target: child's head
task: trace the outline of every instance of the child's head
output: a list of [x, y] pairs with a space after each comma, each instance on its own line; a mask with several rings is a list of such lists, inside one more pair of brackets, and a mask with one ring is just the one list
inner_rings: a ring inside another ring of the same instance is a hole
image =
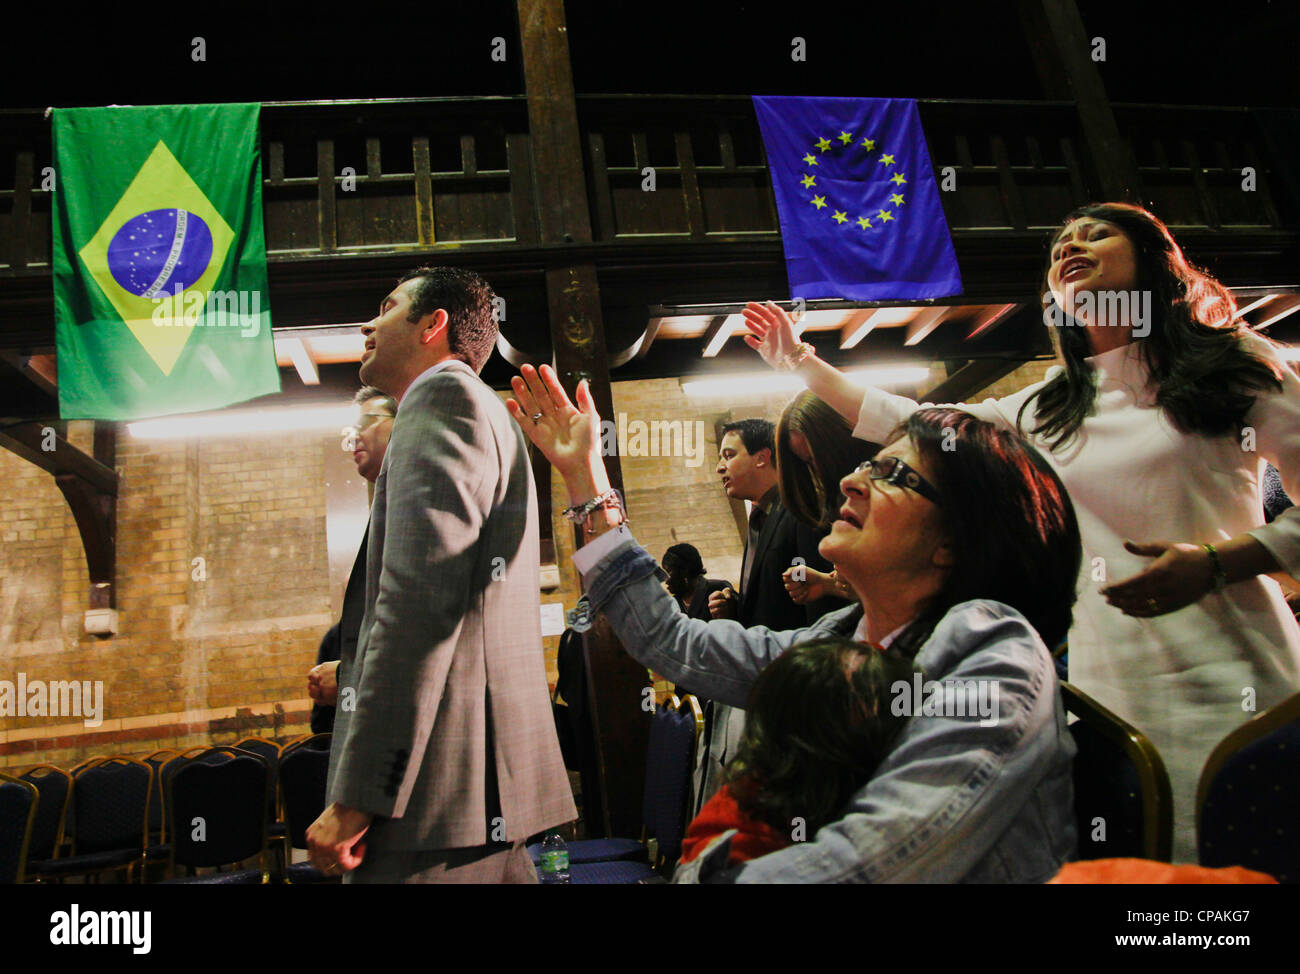
[[867, 781], [887, 752], [905, 719], [891, 714], [890, 690], [895, 681], [912, 679], [912, 661], [899, 654], [839, 638], [799, 644], [764, 668], [752, 688], [743, 737], [727, 773], [728, 784], [740, 808], [750, 816], [788, 833], [800, 818], [809, 837], [823, 825], [839, 817], [852, 794]]

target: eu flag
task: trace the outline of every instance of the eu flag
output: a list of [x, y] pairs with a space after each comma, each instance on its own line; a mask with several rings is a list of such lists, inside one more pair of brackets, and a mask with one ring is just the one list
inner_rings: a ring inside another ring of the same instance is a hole
[[915, 100], [753, 96], [753, 101], [765, 144], [777, 205], [792, 297], [817, 298], [837, 297], [860, 301], [926, 299], [962, 294], [962, 284]]

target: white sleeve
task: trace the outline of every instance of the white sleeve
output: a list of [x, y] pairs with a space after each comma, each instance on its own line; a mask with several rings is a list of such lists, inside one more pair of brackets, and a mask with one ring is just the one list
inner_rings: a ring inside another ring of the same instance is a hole
[[[1249, 430], [1254, 430], [1254, 448], [1279, 470], [1285, 491], [1294, 500], [1300, 500], [1300, 380], [1290, 366], [1282, 361], [1272, 346], [1262, 342], [1251, 342], [1251, 350], [1271, 361], [1282, 363], [1283, 381], [1281, 390], [1257, 394], [1254, 404], [1246, 416], [1247, 425], [1242, 434], [1243, 449], [1248, 445]], [[1247, 532], [1270, 552], [1284, 571], [1294, 576], [1300, 571], [1300, 507], [1292, 507], [1281, 514], [1272, 522]]]
[[936, 406], [960, 409], [1001, 428], [1016, 431], [1016, 423], [1021, 406], [1034, 393], [1054, 377], [1054, 369], [1046, 379], [1001, 399], [988, 398], [979, 403], [918, 403], [906, 397], [892, 394], [875, 387], [866, 387], [853, 435], [857, 438], [878, 443], [885, 440], [892, 429], [918, 409]]

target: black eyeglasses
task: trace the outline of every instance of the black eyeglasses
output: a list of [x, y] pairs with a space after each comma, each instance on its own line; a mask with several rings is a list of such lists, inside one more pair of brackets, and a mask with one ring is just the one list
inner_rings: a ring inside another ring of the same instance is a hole
[[916, 471], [897, 457], [889, 456], [865, 460], [856, 468], [855, 473], [867, 472], [870, 479], [874, 481], [885, 481], [914, 491], [937, 505], [941, 503], [938, 491]]

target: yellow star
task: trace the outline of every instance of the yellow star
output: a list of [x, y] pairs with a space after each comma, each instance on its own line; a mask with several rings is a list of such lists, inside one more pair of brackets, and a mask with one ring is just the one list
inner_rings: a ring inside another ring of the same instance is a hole
[[869, 152], [875, 149], [875, 141], [869, 138], [864, 138], [860, 144]]
[[893, 182], [897, 185], [900, 185], [906, 182], [905, 176], [901, 173], [897, 173], [890, 177]]
[[827, 205], [823, 196], [815, 196], [810, 202], [819, 209], [823, 208]]
[[842, 144], [847, 145], [851, 143], [853, 139], [853, 134], [842, 130], [838, 137]]
[[824, 138], [820, 138], [815, 144], [822, 152], [824, 152], [831, 147], [830, 141]]
[[888, 166], [894, 164], [895, 158], [893, 155], [885, 154], [880, 157], [880, 162]]
[[860, 227], [864, 229], [871, 228], [871, 224], [869, 220], [864, 217], [860, 217], [857, 221]]
[[893, 194], [888, 198], [896, 205], [901, 205], [904, 203], [904, 199], [903, 195], [899, 194]]
[[817, 158], [810, 153], [803, 156], [803, 161], [810, 166], [819, 164]]
[[803, 188], [808, 188], [815, 185], [815, 178], [811, 175], [805, 175], [802, 179]]
[[841, 211], [835, 211], [833, 218], [836, 222], [841, 224], [846, 223], [848, 219], [845, 213]]
[[892, 215], [887, 211], [882, 209], [878, 211], [879, 217], [885, 222], [892, 220]]

